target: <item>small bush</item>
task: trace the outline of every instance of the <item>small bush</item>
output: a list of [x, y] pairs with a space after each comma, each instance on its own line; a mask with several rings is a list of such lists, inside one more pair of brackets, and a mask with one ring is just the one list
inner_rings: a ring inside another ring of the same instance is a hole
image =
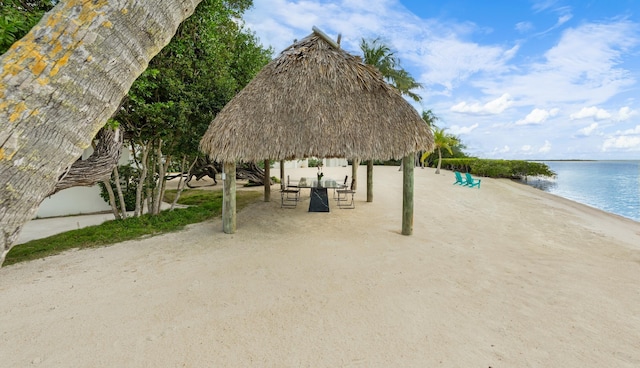
[[317, 159], [313, 158], [309, 158], [308, 161], [308, 167], [317, 167], [322, 164], [322, 160]]

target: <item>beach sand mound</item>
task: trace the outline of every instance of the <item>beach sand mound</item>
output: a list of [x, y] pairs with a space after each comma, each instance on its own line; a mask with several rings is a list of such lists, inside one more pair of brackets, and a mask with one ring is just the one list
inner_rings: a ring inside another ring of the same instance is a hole
[[[402, 173], [393, 167], [374, 167], [374, 202], [366, 203], [365, 167], [360, 168], [355, 210], [342, 210], [333, 205], [330, 213], [308, 213], [308, 193], [303, 190], [303, 201], [294, 209], [280, 209], [280, 196], [274, 186], [271, 202], [258, 202], [239, 213], [237, 234], [223, 235], [220, 219], [190, 226], [184, 231], [97, 249], [80, 250], [0, 269], [0, 365], [8, 367], [546, 367], [640, 367], [640, 291], [640, 223], [592, 209], [508, 180], [482, 179], [482, 189], [458, 187], [452, 172], [435, 175], [433, 169], [415, 169], [414, 235], [400, 236], [402, 207]], [[341, 178], [352, 173], [349, 168], [325, 168], [325, 175]], [[292, 177], [314, 176], [315, 169], [287, 170]]]

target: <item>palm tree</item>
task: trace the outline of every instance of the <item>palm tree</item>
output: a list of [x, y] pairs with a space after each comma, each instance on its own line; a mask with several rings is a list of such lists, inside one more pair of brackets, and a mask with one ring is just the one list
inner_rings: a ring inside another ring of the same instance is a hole
[[[363, 63], [376, 67], [381, 73], [385, 80], [402, 94], [417, 102], [421, 101], [422, 97], [413, 92], [414, 89], [422, 88], [422, 85], [415, 80], [407, 71], [400, 67], [400, 62], [391, 49], [378, 38], [369, 42], [362, 38], [360, 46], [363, 53]], [[372, 184], [369, 179], [372, 175], [373, 167], [373, 161], [369, 160], [367, 164], [367, 201], [372, 202]], [[352, 175], [355, 179], [355, 168]], [[354, 167], [356, 161], [354, 159]]]
[[[440, 173], [441, 164], [442, 156], [442, 149], [446, 150], [451, 154], [453, 154], [452, 147], [458, 143], [456, 137], [445, 132], [446, 128], [439, 128], [435, 127], [433, 131], [434, 135], [434, 146], [438, 153], [438, 160], [437, 167], [435, 173], [438, 174]], [[422, 155], [421, 159], [422, 163], [428, 157], [430, 153], [426, 152]]]
[[[433, 112], [430, 108], [429, 110], [425, 111], [422, 112], [422, 118], [425, 122], [432, 130], [436, 128], [435, 122], [440, 119]], [[421, 168], [424, 168], [424, 163], [425, 159], [422, 159], [428, 157], [429, 153], [423, 152], [425, 151], [419, 151], [421, 152], [417, 152], [417, 157]]]
[[437, 127], [435, 123], [437, 121], [441, 119], [433, 113], [431, 109], [422, 112], [422, 118], [433, 130]]
[[422, 97], [416, 94], [411, 90], [422, 88], [422, 85], [415, 80], [409, 73], [400, 66], [400, 61], [395, 55], [393, 51], [378, 38], [371, 41], [367, 41], [363, 38], [361, 41], [360, 47], [363, 53], [363, 63], [376, 67], [381, 73], [385, 80], [399, 91], [403, 95], [407, 96], [417, 102], [421, 101]]

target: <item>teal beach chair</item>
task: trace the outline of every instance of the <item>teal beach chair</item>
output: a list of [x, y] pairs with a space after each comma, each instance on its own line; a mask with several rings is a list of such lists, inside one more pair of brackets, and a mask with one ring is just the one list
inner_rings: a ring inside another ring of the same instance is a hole
[[471, 187], [477, 186], [479, 190], [480, 187], [481, 179], [474, 179], [471, 175], [470, 173], [465, 173], [466, 177], [466, 184], [464, 185]]
[[456, 175], [456, 180], [453, 184], [455, 185], [456, 184], [464, 186], [466, 185], [466, 181], [463, 178], [460, 172], [456, 171], [454, 171], [455, 177]]

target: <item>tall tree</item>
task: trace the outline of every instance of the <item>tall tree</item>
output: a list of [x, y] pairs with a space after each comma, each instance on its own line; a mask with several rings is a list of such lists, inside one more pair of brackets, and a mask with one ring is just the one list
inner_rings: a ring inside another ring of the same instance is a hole
[[[262, 48], [253, 34], [245, 29], [239, 21], [244, 11], [252, 4], [252, 0], [243, 0], [232, 2], [220, 0], [202, 0], [191, 17], [181, 24], [171, 42], [150, 62], [149, 67], [134, 83], [122, 108], [115, 117], [129, 134], [133, 145], [147, 151], [146, 160], [137, 160], [144, 172], [149, 174], [138, 185], [150, 189], [152, 205], [148, 207], [151, 213], [158, 213], [165, 179], [164, 171], [172, 161], [182, 162], [185, 157], [192, 163], [199, 153], [198, 147], [200, 139], [215, 116], [233, 96], [243, 88], [270, 59], [271, 51]], [[148, 195], [140, 191], [140, 201]]]
[[191, 15], [200, 0], [131, 1], [127, 0], [67, 0], [59, 3], [41, 19], [26, 36], [16, 42], [0, 58], [0, 264], [17, 239], [24, 224], [33, 217], [40, 203], [53, 189], [63, 171], [73, 163], [90, 144], [92, 139], [116, 109], [133, 82], [146, 68], [149, 60], [167, 44], [182, 21]]
[[363, 63], [374, 66], [379, 70], [386, 81], [397, 89], [402, 94], [418, 102], [423, 99], [412, 90], [423, 88], [406, 70], [401, 67], [400, 61], [392, 50], [378, 38], [375, 39], [370, 41], [362, 39], [360, 46], [363, 56]]
[[[441, 163], [442, 159], [442, 149], [444, 149], [451, 154], [453, 154], [452, 146], [453, 147], [458, 144], [458, 139], [454, 136], [445, 132], [446, 128], [436, 128], [432, 130], [434, 134], [434, 145], [435, 149], [438, 153], [438, 161], [435, 173], [440, 174]], [[430, 153], [426, 153], [422, 155], [421, 162], [425, 160]]]

